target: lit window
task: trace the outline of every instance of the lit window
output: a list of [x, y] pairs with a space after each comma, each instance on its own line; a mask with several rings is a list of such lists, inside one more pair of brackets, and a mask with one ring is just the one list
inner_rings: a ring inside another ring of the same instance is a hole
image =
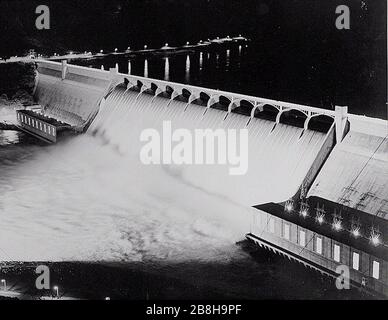
[[372, 274], [373, 278], [378, 279], [379, 279], [380, 273], [380, 263], [376, 261], [373, 261], [373, 271], [372, 269], [373, 273]]
[[336, 244], [334, 244], [334, 252], [333, 257], [336, 262], [340, 262], [340, 246]]
[[28, 123], [30, 126], [31, 123], [31, 119], [29, 117], [28, 119]]
[[42, 125], [44, 126], [44, 131], [46, 134], [47, 129], [46, 124]]
[[316, 245], [315, 249], [316, 253], [321, 254], [322, 254], [322, 238], [320, 237], [316, 237]]
[[299, 243], [301, 246], [305, 246], [306, 244], [306, 232], [303, 230], [299, 230]]
[[353, 253], [352, 266], [354, 270], [359, 270], [359, 263], [360, 257], [358, 253], [354, 252]]
[[283, 235], [285, 239], [290, 240], [290, 225], [286, 223], [284, 225]]
[[269, 232], [274, 233], [275, 233], [275, 222], [273, 218], [269, 218], [268, 224], [268, 228]]

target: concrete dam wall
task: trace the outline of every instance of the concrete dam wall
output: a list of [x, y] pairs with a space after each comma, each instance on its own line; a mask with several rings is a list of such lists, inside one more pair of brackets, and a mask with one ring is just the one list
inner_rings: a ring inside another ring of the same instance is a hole
[[109, 77], [104, 73], [96, 72], [92, 69], [88, 70], [87, 69], [64, 64], [52, 63], [38, 63], [37, 72], [36, 84], [34, 92], [34, 97], [38, 103], [42, 106], [44, 113], [49, 116], [74, 126], [81, 126], [91, 118], [98, 111], [101, 100], [109, 88], [111, 81]]
[[[311, 107], [180, 84], [122, 74], [115, 69], [106, 71], [44, 61], [38, 63], [38, 73], [35, 95], [37, 102], [42, 105], [45, 113], [67, 123], [80, 126], [93, 119], [89, 132], [102, 136], [122, 153], [131, 153], [138, 158], [143, 143], [139, 140], [142, 130], [152, 128], [162, 133], [164, 121], [170, 121], [172, 130], [183, 128], [193, 131], [197, 129], [248, 130], [248, 151], [247, 172], [242, 175], [229, 175], [228, 165], [199, 165], [163, 166], [173, 174], [179, 174], [189, 182], [210, 192], [226, 196], [245, 205], [256, 205], [261, 203], [285, 201], [297, 193], [304, 184], [310, 185], [334, 146], [335, 138], [340, 142], [345, 132], [346, 118], [343, 113]], [[327, 131], [312, 130], [314, 120], [322, 116], [336, 121]], [[301, 125], [289, 124], [286, 119], [302, 119]]]
[[241, 203], [249, 205], [271, 201], [283, 201], [297, 192], [322, 147], [327, 134], [261, 119], [254, 118], [247, 124], [249, 118], [243, 115], [232, 113], [227, 116], [225, 111], [214, 109], [207, 109], [202, 106], [157, 96], [145, 92], [141, 93], [133, 89], [127, 89], [123, 87], [116, 87], [108, 97], [93, 123], [90, 129], [97, 133], [102, 134], [109, 142], [118, 146], [122, 152], [139, 152], [141, 145], [139, 138], [143, 129], [148, 128], [154, 128], [161, 133], [163, 121], [171, 121], [172, 129], [186, 128], [191, 130], [200, 129], [248, 129], [249, 144], [248, 167], [246, 174], [239, 176], [229, 175], [226, 166], [204, 165], [186, 165], [180, 166], [180, 175], [192, 184], [206, 188], [209, 192], [224, 195]]

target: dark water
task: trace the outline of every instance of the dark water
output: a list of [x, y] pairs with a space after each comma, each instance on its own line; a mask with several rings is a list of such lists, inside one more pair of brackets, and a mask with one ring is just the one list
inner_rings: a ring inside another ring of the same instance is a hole
[[[324, 46], [312, 48], [306, 42], [306, 48], [293, 47], [286, 43], [277, 47], [272, 44], [261, 43], [257, 41], [252, 42], [215, 47], [205, 50], [182, 53], [175, 55], [150, 55], [146, 57], [148, 65], [148, 77], [195, 85], [204, 87], [313, 106], [333, 110], [335, 105], [346, 105], [352, 113], [387, 119], [386, 105], [386, 55], [382, 54], [376, 57], [376, 51], [365, 52], [362, 58], [348, 52], [344, 53], [328, 46]], [[105, 69], [119, 65], [120, 72], [128, 73], [128, 60], [131, 64], [131, 74], [144, 76], [145, 57], [124, 57], [112, 56], [107, 58], [87, 61], [74, 60], [73, 63], [98, 68], [104, 65]], [[167, 78], [165, 68], [167, 58], [169, 65], [169, 73]], [[380, 40], [381, 52], [384, 47], [384, 42]], [[187, 55], [190, 60], [189, 68], [187, 64]]]

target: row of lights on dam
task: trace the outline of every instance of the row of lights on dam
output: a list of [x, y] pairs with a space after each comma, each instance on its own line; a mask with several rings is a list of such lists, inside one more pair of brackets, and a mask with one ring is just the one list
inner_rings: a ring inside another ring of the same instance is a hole
[[[361, 231], [361, 227], [360, 223], [353, 222], [351, 226], [350, 230], [345, 229], [342, 223], [342, 219], [340, 215], [334, 214], [331, 222], [325, 222], [325, 215], [326, 213], [323, 207], [321, 208], [318, 206], [316, 209], [315, 221], [320, 225], [325, 223], [329, 224], [334, 231], [339, 232], [343, 231], [347, 231], [355, 238], [362, 237]], [[372, 227], [369, 236], [367, 237], [374, 246], [377, 246], [381, 244], [381, 233], [376, 228]], [[309, 205], [303, 201], [300, 203], [299, 214], [301, 217], [305, 218], [309, 217]], [[288, 200], [285, 204], [284, 208], [285, 212], [290, 213], [295, 213], [294, 206], [295, 208], [294, 200]]]
[[[170, 68], [170, 64], [169, 57], [165, 57], [164, 60], [165, 61], [164, 68], [164, 79], [168, 81], [170, 77], [169, 74]], [[191, 58], [189, 54], [187, 54], [186, 58], [185, 67], [186, 79], [187, 81], [190, 73], [191, 62]], [[147, 78], [149, 73], [148, 70], [149, 70], [148, 59], [146, 58], [145, 57], [144, 62], [143, 76]], [[203, 70], [204, 54], [202, 51], [199, 54], [199, 70], [201, 71]], [[231, 50], [227, 48], [226, 53], [226, 65], [228, 68], [229, 64], [230, 54]], [[128, 74], [131, 74], [132, 69], [132, 65], [130, 59], [128, 62]], [[218, 66], [220, 54], [218, 53], [215, 54], [216, 63], [216, 67]], [[206, 57], [208, 61], [212, 55], [208, 52]], [[116, 63], [115, 67], [118, 72], [119, 68], [118, 63]], [[104, 65], [101, 65], [101, 70], [105, 70], [105, 69]]]
[[[242, 45], [239, 45], [238, 48], [239, 55], [241, 55], [243, 47]], [[94, 54], [90, 51], [86, 51], [82, 54], [91, 56]], [[53, 55], [55, 57], [60, 57], [61, 55], [55, 52]], [[163, 49], [168, 49], [168, 44], [167, 42], [164, 47], [161, 48]], [[118, 48], [114, 48], [114, 53], [119, 53]], [[229, 57], [230, 53], [230, 49], [229, 49], [225, 52], [227, 52], [227, 57]], [[104, 50], [102, 48], [99, 52], [100, 54], [104, 54]], [[148, 50], [148, 46], [146, 45], [143, 46], [144, 50]], [[131, 51], [131, 47], [127, 47], [126, 52], [127, 52]], [[37, 57], [43, 57], [43, 55], [42, 54], [38, 54]], [[71, 51], [70, 50], [69, 54], [72, 55], [75, 53]], [[187, 41], [186, 46], [188, 46], [191, 44], [188, 42]], [[249, 46], [247, 45], [243, 46], [246, 48]]]

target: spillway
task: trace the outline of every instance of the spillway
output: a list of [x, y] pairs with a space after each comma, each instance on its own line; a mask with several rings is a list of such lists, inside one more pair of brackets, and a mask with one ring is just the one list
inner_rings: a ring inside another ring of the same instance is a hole
[[34, 92], [34, 97], [42, 107], [44, 114], [63, 122], [75, 126], [81, 126], [93, 117], [98, 110], [101, 99], [108, 89], [110, 82], [103, 74], [90, 70], [85, 71], [85, 68], [75, 67], [64, 63], [63, 65], [59, 64], [38, 64], [37, 73], [36, 84]]
[[[245, 205], [253, 205], [259, 203], [284, 201], [295, 194], [299, 189], [327, 138], [329, 134], [257, 118], [252, 118], [248, 124], [249, 117], [235, 113], [228, 114], [224, 111], [210, 108], [207, 109], [200, 105], [177, 100], [173, 100], [145, 92], [139, 93], [138, 91], [117, 86], [107, 98], [89, 130], [93, 133], [103, 135], [107, 141], [117, 146], [122, 153], [128, 153], [139, 154], [142, 146], [139, 138], [143, 129], [153, 128], [161, 132], [163, 121], [171, 121], [172, 130], [183, 128], [192, 130], [199, 129], [237, 129], [248, 129], [248, 169], [245, 175], [233, 176], [228, 174], [227, 167], [218, 165], [183, 165], [178, 168], [180, 175], [194, 185], [204, 188], [210, 192], [223, 195]], [[170, 165], [166, 170], [172, 170]]]
[[[74, 126], [88, 127], [91, 122], [89, 132], [103, 137], [111, 144], [116, 146], [121, 153], [130, 153], [138, 158], [144, 143], [140, 141], [141, 132], [146, 129], [154, 129], [163, 132], [163, 123], [170, 121], [172, 131], [184, 128], [194, 134], [197, 129], [228, 132], [234, 129], [237, 135], [243, 130], [248, 131], [248, 156], [240, 154], [240, 163], [217, 165], [162, 165], [163, 169], [173, 174], [178, 174], [189, 183], [215, 194], [225, 196], [241, 204], [249, 206], [269, 202], [281, 202], [295, 195], [304, 184], [310, 184], [330, 151], [334, 143], [334, 126], [324, 132], [312, 130], [309, 125], [309, 120], [323, 112], [334, 118], [333, 112], [320, 109], [224, 92], [163, 81], [121, 74], [115, 69], [107, 71], [43, 61], [39, 61], [37, 71], [37, 81], [34, 95], [37, 101], [42, 107], [44, 114]], [[305, 126], [299, 126], [282, 123], [281, 117], [292, 110], [298, 110], [305, 119]], [[277, 111], [276, 119], [268, 119], [260, 116], [267, 104]], [[233, 110], [242, 106], [243, 99], [251, 107], [250, 114], [242, 114]], [[241, 175], [230, 175], [230, 167], [239, 165], [247, 167]], [[219, 108], [221, 96], [229, 100], [229, 106], [223, 109]], [[237, 139], [237, 151], [242, 152], [242, 148]], [[207, 101], [203, 99], [204, 94], [208, 96]]]

